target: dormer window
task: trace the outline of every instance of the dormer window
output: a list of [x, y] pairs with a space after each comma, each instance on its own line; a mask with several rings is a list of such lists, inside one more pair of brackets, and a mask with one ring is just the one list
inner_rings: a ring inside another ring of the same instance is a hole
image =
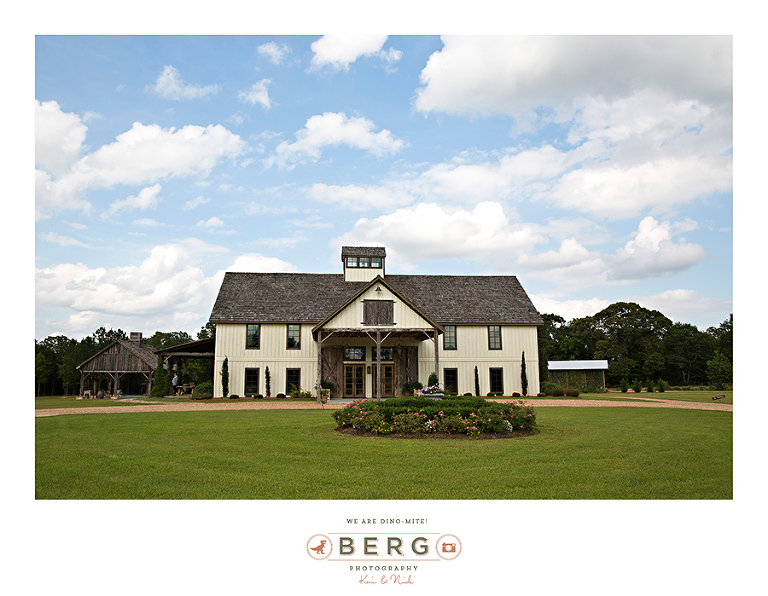
[[386, 252], [384, 247], [342, 247], [342, 252], [341, 259], [344, 266], [345, 281], [358, 282], [369, 282], [377, 276], [385, 277], [385, 262]]
[[347, 264], [346, 262], [347, 267], [352, 268], [357, 268], [358, 266], [358, 257], [347, 257]]

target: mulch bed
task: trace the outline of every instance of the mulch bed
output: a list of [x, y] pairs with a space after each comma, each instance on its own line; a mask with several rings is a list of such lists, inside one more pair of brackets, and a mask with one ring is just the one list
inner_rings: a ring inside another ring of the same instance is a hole
[[395, 433], [383, 435], [350, 427], [338, 427], [334, 430], [342, 434], [365, 437], [379, 437], [401, 439], [431, 439], [476, 440], [501, 439], [509, 439], [522, 438], [540, 433], [537, 429], [528, 429], [496, 434], [482, 434], [474, 437], [463, 434], [437, 433], [421, 433], [415, 434]]

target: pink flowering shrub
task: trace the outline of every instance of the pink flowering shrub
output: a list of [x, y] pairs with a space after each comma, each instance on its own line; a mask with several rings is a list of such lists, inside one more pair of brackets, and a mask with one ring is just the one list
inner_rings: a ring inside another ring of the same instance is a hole
[[484, 434], [500, 434], [534, 428], [536, 424], [535, 412], [521, 400], [502, 404], [474, 397], [459, 397], [438, 400], [413, 398], [392, 398], [384, 401], [358, 400], [332, 413], [338, 427], [355, 429], [380, 434], [405, 434], [409, 435], [427, 433], [463, 434], [474, 437]]

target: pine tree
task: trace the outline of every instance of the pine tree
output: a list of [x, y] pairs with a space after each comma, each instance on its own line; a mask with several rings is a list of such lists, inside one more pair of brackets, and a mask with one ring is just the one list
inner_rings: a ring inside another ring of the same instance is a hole
[[229, 378], [228, 363], [228, 359], [226, 356], [222, 364], [221, 374], [223, 395], [224, 398], [227, 398], [229, 393]]
[[522, 393], [523, 397], [528, 395], [528, 382], [526, 369], [525, 354], [523, 350], [522, 354], [521, 377]]
[[153, 376], [152, 384], [151, 395], [155, 397], [163, 397], [172, 394], [171, 379], [163, 365], [162, 356], [158, 356], [157, 367]]

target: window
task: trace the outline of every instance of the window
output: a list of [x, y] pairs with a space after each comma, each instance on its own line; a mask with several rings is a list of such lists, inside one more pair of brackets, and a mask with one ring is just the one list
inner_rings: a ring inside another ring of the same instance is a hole
[[382, 261], [381, 257], [371, 257], [371, 268], [382, 268]]
[[495, 393], [499, 393], [503, 394], [504, 390], [503, 385], [503, 368], [489, 368], [490, 388], [490, 392]]
[[457, 350], [456, 335], [456, 325], [444, 325], [444, 337], [443, 350]]
[[300, 332], [301, 324], [287, 324], [287, 349], [300, 349], [301, 345], [300, 338]]
[[365, 347], [344, 347], [344, 353], [343, 360], [364, 361], [365, 359]]
[[357, 268], [358, 266], [358, 258], [356, 257], [347, 257], [347, 267], [352, 268]]
[[246, 327], [246, 349], [260, 349], [260, 324], [247, 324]]
[[488, 328], [488, 345], [490, 350], [502, 350], [501, 331], [501, 325], [489, 325]]
[[444, 389], [447, 394], [458, 394], [458, 369], [453, 368], [451, 369], [444, 369]]
[[364, 316], [363, 325], [394, 325], [394, 301], [388, 300], [364, 300]]
[[245, 368], [245, 387], [244, 394], [255, 394], [259, 393], [259, 368]]
[[359, 267], [364, 268], [370, 268], [370, 257], [359, 257], [358, 261], [359, 263]]
[[[389, 360], [389, 361], [393, 360], [393, 347], [381, 347], [381, 360], [384, 361]], [[372, 361], [377, 361], [377, 354], [376, 349], [374, 346], [372, 349]]]
[[301, 369], [286, 369], [286, 386], [285, 391], [286, 395], [290, 395], [292, 391], [298, 391], [301, 387]]

